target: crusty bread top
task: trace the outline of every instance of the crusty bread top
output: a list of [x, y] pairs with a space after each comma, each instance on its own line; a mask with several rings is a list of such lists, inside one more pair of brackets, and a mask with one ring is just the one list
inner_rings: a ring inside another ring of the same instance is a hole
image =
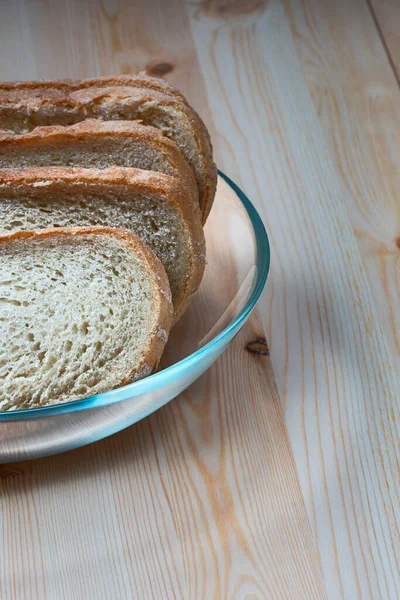
[[[82, 227], [72, 228], [35, 231], [22, 231], [0, 236], [0, 255], [5, 250], [5, 256], [1, 259], [14, 255], [20, 247], [19, 242], [23, 244], [23, 251], [29, 250], [29, 242], [45, 243], [53, 238], [53, 248], [62, 245], [64, 241], [81, 238], [92, 240], [96, 236], [101, 236], [102, 240], [110, 237], [123, 243], [126, 248], [130, 249], [141, 264], [141, 272], [145, 273], [151, 283], [149, 300], [151, 308], [151, 320], [147, 325], [151, 327], [146, 332], [145, 345], [133, 363], [133, 356], [128, 354], [124, 371], [110, 372], [107, 383], [100, 378], [95, 384], [94, 389], [89, 387], [83, 397], [87, 396], [106, 391], [112, 387], [120, 387], [147, 375], [157, 366], [169, 334], [172, 321], [172, 304], [167, 300], [170, 293], [167, 276], [161, 263], [145, 244], [134, 234], [124, 230], [106, 227]], [[71, 388], [63, 390], [62, 401], [74, 399], [82, 396], [75, 391], [71, 399]], [[46, 390], [49, 403], [60, 401], [60, 397], [52, 397], [50, 385]], [[24, 408], [34, 405], [30, 397], [25, 399], [25, 405], [18, 406]], [[20, 379], [30, 381], [27, 376], [21, 374]], [[11, 378], [15, 395], [15, 379]], [[44, 357], [47, 349], [42, 347]], [[7, 386], [3, 391], [6, 395], [7, 401]], [[34, 334], [30, 332], [31, 339], [34, 339]], [[132, 312], [134, 307], [126, 307]], [[72, 342], [67, 338], [70, 348]], [[8, 408], [17, 408], [12, 404]], [[43, 303], [47, 296], [43, 295]], [[88, 372], [84, 370], [80, 374]]]
[[143, 125], [142, 120], [123, 121], [125, 120], [105, 121], [94, 119], [88, 119], [68, 126], [56, 125], [40, 126], [25, 134], [16, 136], [11, 134], [0, 132], [0, 139], [3, 143], [12, 145], [18, 143], [21, 139], [26, 140], [41, 138], [74, 138], [87, 139], [88, 135], [99, 137], [106, 137], [114, 134], [118, 134], [124, 137], [130, 137], [134, 135], [141, 138], [148, 139], [154, 138], [163, 142], [169, 147], [176, 149], [176, 145], [156, 128], [148, 125]]
[[38, 144], [44, 143], [71, 142], [75, 140], [89, 142], [95, 139], [99, 141], [114, 138], [138, 141], [161, 156], [164, 162], [168, 162], [171, 170], [170, 174], [177, 177], [189, 190], [195, 204], [198, 205], [198, 190], [193, 172], [183, 157], [175, 143], [164, 135], [155, 127], [142, 125], [141, 121], [103, 121], [96, 119], [89, 119], [67, 126], [58, 125], [37, 127], [27, 134], [17, 135], [0, 133], [0, 151], [6, 151], [10, 148], [21, 149], [34, 147]]
[[144, 71], [136, 74], [113, 76], [104, 76], [97, 78], [89, 78], [73, 82], [75, 89], [81, 89], [89, 87], [93, 87], [128, 86], [148, 88], [174, 97], [187, 104], [189, 104], [184, 95], [176, 88], [171, 84], [163, 79], [147, 75]]
[[[145, 124], [156, 125], [151, 114], [152, 110], [164, 111], [166, 123], [170, 120], [165, 129], [166, 135], [175, 140], [185, 158], [194, 171], [199, 191], [199, 200], [202, 211], [202, 219], [204, 223], [211, 209], [215, 194], [217, 179], [217, 170], [213, 161], [211, 140], [206, 127], [197, 113], [177, 95], [166, 93], [158, 89], [160, 84], [152, 82], [152, 86], [136, 85], [117, 86], [115, 79], [114, 84], [107, 87], [70, 87], [66, 84], [40, 85], [35, 86], [35, 81], [29, 84], [0, 85], [0, 107], [16, 109], [34, 117], [34, 125], [51, 125], [52, 114], [55, 108], [62, 110], [69, 122], [60, 124], [68, 124], [90, 118], [109, 120], [130, 118], [119, 114], [124, 107], [131, 105], [132, 109], [137, 111], [145, 109], [148, 114]], [[176, 136], [179, 129], [191, 141], [189, 145], [179, 143]], [[46, 122], [41, 119], [47, 109]], [[139, 114], [138, 119], [145, 118]], [[5, 127], [7, 131], [13, 127]], [[103, 114], [107, 109], [109, 114]]]
[[88, 169], [76, 167], [55, 167], [36, 167], [24, 169], [0, 169], [0, 188], [28, 185], [35, 187], [46, 187], [56, 182], [74, 185], [100, 186], [102, 185], [133, 186], [135, 190], [159, 194], [164, 198], [168, 198], [172, 205], [176, 206], [189, 222], [193, 223], [193, 229], [199, 233], [198, 211], [194, 210], [188, 191], [179, 181], [173, 177], [161, 173], [126, 167], [111, 167], [104, 169]]
[[147, 139], [151, 139], [155, 138], [166, 143], [170, 147], [177, 148], [175, 144], [160, 132], [157, 128], [143, 124], [141, 120], [126, 121], [122, 120], [108, 121], [104, 121], [96, 119], [88, 119], [68, 126], [56, 125], [40, 126], [25, 134], [16, 136], [11, 134], [0, 132], [0, 140], [5, 144], [13, 145], [19, 143], [21, 139], [26, 140], [42, 138], [74, 138], [87, 139], [88, 135], [99, 137], [106, 137], [114, 134], [118, 134], [124, 137], [130, 137], [133, 135]]
[[125, 86], [142, 87], [155, 90], [174, 97], [187, 104], [188, 103], [185, 97], [179, 90], [163, 79], [147, 75], [144, 71], [137, 74], [110, 76], [102, 76], [95, 78], [88, 78], [80, 80], [65, 79], [63, 80], [40, 80], [22, 81], [0, 82], [0, 90], [21, 90], [26, 89], [39, 91], [45, 89], [55, 89], [67, 91], [73, 91], [90, 87], [98, 87]]
[[29, 88], [15, 89], [4, 89], [0, 88], [0, 104], [6, 107], [11, 106], [15, 106], [16, 108], [27, 107], [28, 111], [34, 111], [46, 107], [58, 106], [66, 109], [73, 110], [76, 108], [74, 102], [65, 91], [61, 89], [49, 88], [34, 90]]
[[70, 188], [89, 189], [98, 188], [100, 194], [106, 186], [120, 186], [124, 188], [132, 188], [132, 192], [159, 197], [167, 203], [180, 214], [185, 224], [189, 239], [188, 255], [190, 266], [190, 270], [184, 283], [183, 295], [175, 309], [175, 320], [179, 318], [187, 307], [191, 298], [200, 285], [204, 271], [205, 263], [205, 240], [199, 214], [194, 210], [192, 200], [187, 189], [176, 179], [165, 174], [130, 168], [112, 167], [104, 169], [95, 169], [52, 167], [38, 167], [29, 169], [0, 169], [0, 194], [16, 191], [23, 194], [25, 188], [38, 188], [44, 192], [45, 188], [49, 189], [66, 185]]

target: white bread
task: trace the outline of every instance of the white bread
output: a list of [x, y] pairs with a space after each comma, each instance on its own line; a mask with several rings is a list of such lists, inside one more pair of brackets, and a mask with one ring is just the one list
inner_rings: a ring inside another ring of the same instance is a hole
[[160, 91], [160, 85], [157, 80], [154, 85], [124, 85], [118, 86], [116, 78], [111, 78], [114, 84], [107, 87], [95, 87], [89, 85], [80, 89], [77, 84], [68, 85], [55, 82], [51, 85], [38, 82], [29, 82], [25, 84], [3, 84], [0, 88], [0, 129], [10, 133], [24, 134], [38, 126], [49, 125], [69, 125], [90, 118], [106, 120], [142, 120], [144, 124], [157, 127], [178, 146], [185, 159], [193, 170], [197, 183], [203, 224], [209, 213], [214, 199], [217, 179], [217, 171], [212, 156], [212, 148], [208, 131], [197, 113], [177, 95]]
[[204, 235], [199, 216], [194, 209], [192, 199], [187, 189], [176, 179], [164, 174], [127, 168], [89, 169], [48, 167], [28, 169], [0, 169], [0, 233], [7, 233], [12, 231], [58, 227], [93, 226], [99, 225], [123, 228], [133, 231], [146, 242], [162, 262], [168, 275], [173, 299], [175, 321], [184, 312], [201, 281], [205, 264], [205, 246]]
[[67, 166], [91, 168], [105, 168], [113, 166], [130, 167], [164, 173], [178, 179], [188, 188], [195, 204], [198, 205], [198, 191], [193, 172], [183, 157], [176, 144], [162, 134], [158, 129], [133, 121], [105, 121], [91, 119], [69, 126], [56, 126], [38, 127], [24, 135], [0, 134], [0, 168], [25, 168], [43, 166]]
[[0, 411], [36, 407], [88, 397], [123, 385], [150, 374], [159, 361], [171, 326], [172, 308], [167, 299], [169, 292], [168, 280], [161, 263], [138, 237], [128, 232], [109, 227], [65, 229], [20, 232], [0, 237]]

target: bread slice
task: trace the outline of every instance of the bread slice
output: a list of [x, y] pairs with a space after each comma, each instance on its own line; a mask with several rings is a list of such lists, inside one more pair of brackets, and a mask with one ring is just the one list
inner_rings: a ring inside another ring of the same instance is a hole
[[73, 166], [89, 168], [106, 168], [116, 165], [160, 172], [177, 178], [188, 188], [195, 204], [198, 205], [198, 190], [193, 173], [175, 143], [166, 137], [156, 128], [144, 125], [136, 121], [105, 121], [91, 119], [69, 126], [57, 126], [37, 127], [28, 134], [20, 135], [0, 134], [0, 168], [24, 168], [42, 166]]
[[178, 146], [185, 159], [193, 170], [197, 183], [203, 224], [209, 214], [215, 195], [217, 179], [217, 171], [212, 156], [212, 148], [208, 132], [203, 122], [195, 111], [178, 97], [157, 90], [150, 87], [128, 86], [88, 87], [76, 90], [61, 86], [47, 87], [39, 84], [36, 88], [33, 83], [29, 86], [5, 89], [0, 88], [0, 129], [10, 133], [24, 134], [38, 126], [49, 125], [68, 125], [92, 118], [107, 120], [142, 120], [145, 125], [151, 125], [159, 129]]
[[171, 305], [167, 299], [169, 292], [168, 280], [160, 261], [137, 236], [122, 230], [101, 227], [65, 229], [20, 232], [0, 237], [0, 411], [37, 407], [84, 398], [121, 386], [150, 374], [160, 359], [171, 325]]
[[146, 242], [162, 262], [168, 275], [173, 299], [175, 320], [183, 313], [200, 283], [205, 266], [205, 241], [199, 215], [195, 213], [192, 200], [187, 189], [176, 179], [164, 174], [128, 168], [90, 169], [45, 167], [28, 169], [10, 169], [0, 170], [0, 233], [23, 230], [59, 227], [92, 226], [111, 226], [131, 230]]

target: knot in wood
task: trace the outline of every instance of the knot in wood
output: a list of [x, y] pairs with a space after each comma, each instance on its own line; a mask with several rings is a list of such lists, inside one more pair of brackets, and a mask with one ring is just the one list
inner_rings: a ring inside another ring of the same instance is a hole
[[167, 62], [154, 62], [148, 64], [145, 69], [147, 74], [153, 76], [163, 76], [173, 71], [175, 67], [171, 63]]
[[201, 10], [208, 15], [217, 17], [246, 15], [257, 12], [264, 8], [268, 0], [204, 0], [200, 5]]
[[267, 356], [269, 356], [270, 352], [265, 338], [261, 337], [259, 337], [254, 340], [250, 341], [246, 346], [247, 351], [253, 354]]
[[5, 481], [16, 478], [17, 477], [23, 473], [24, 472], [20, 469], [11, 465], [3, 465], [5, 466], [0, 465], [0, 481]]

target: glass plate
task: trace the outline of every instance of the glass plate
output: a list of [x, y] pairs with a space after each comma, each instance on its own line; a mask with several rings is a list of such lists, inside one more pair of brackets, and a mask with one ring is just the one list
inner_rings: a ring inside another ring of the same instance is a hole
[[258, 213], [244, 194], [227, 176], [219, 172], [218, 188], [214, 205], [205, 227], [207, 250], [207, 264], [202, 284], [189, 309], [173, 329], [157, 373], [135, 383], [86, 399], [42, 408], [0, 413], [0, 463], [23, 460], [58, 453], [91, 443], [123, 429], [147, 416], [178, 395], [211, 366], [238, 332], [248, 318], [264, 287], [269, 269], [270, 254], [267, 235]]

